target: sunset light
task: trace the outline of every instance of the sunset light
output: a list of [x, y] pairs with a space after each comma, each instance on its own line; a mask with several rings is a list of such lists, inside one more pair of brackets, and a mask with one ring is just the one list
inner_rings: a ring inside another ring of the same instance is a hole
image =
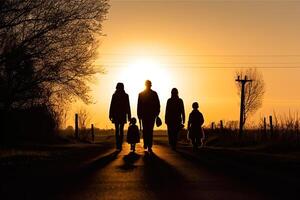
[[68, 0], [0, 0], [0, 172], [0, 200], [12, 199], [91, 200], [132, 200], [223, 200], [299, 199], [300, 183], [300, 23], [300, 0]]
[[120, 69], [118, 76], [118, 80], [124, 83], [125, 89], [133, 98], [130, 98], [133, 100], [132, 105], [136, 105], [136, 100], [138, 93], [145, 89], [145, 80], [152, 80], [153, 89], [157, 91], [161, 99], [166, 99], [170, 94], [172, 86], [172, 75], [168, 70], [167, 72], [167, 67], [165, 63], [160, 62], [158, 58], [143, 56], [145, 57], [140, 57], [136, 59], [129, 61], [127, 65]]

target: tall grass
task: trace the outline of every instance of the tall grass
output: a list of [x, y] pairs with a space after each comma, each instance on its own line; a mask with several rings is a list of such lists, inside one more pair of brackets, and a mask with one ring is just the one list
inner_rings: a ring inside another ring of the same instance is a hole
[[261, 118], [258, 124], [251, 124], [245, 127], [242, 137], [239, 136], [239, 132], [236, 126], [236, 123], [231, 122], [229, 123], [224, 123], [223, 128], [220, 127], [220, 123], [216, 123], [216, 126], [212, 127], [206, 127], [205, 130], [207, 136], [208, 134], [208, 145], [221, 146], [248, 146], [269, 144], [273, 144], [284, 145], [288, 147], [300, 147], [300, 117], [298, 112], [291, 112], [291, 110], [288, 114], [278, 115], [275, 111], [272, 116], [273, 122], [273, 128], [270, 127], [269, 117], [266, 117], [266, 127], [264, 124], [264, 120], [265, 119]]

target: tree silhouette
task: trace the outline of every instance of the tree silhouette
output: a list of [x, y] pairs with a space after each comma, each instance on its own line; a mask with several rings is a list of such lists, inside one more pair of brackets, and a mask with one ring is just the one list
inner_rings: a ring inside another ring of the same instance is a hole
[[1, 0], [0, 7], [0, 88], [1, 92], [0, 99], [0, 109], [7, 110], [28, 107], [36, 105], [52, 105], [70, 100], [74, 97], [78, 97], [85, 102], [89, 102], [90, 98], [88, 94], [89, 88], [88, 83], [99, 70], [93, 66], [94, 59], [97, 53], [97, 48], [99, 44], [99, 39], [102, 33], [102, 23], [105, 18], [109, 8], [108, 0], [49, 0], [45, 1], [41, 0]]
[[82, 107], [78, 112], [79, 120], [79, 127], [82, 129], [86, 129], [89, 124], [91, 120], [90, 113], [87, 111], [88, 110]]
[[[245, 124], [248, 117], [252, 114], [253, 114], [262, 106], [263, 98], [265, 91], [265, 85], [262, 74], [254, 68], [249, 68], [247, 69], [241, 69], [238, 71], [236, 71], [236, 76], [243, 77], [247, 76], [247, 79], [252, 80], [252, 81], [246, 84], [245, 85], [245, 96], [244, 119], [243, 124]], [[241, 93], [241, 85], [237, 81], [236, 85], [238, 90], [238, 94], [240, 97]]]

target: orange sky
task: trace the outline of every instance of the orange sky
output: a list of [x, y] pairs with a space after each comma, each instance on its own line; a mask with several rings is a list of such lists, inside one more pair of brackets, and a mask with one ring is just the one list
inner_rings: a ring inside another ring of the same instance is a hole
[[[118, 81], [124, 82], [126, 90], [130, 97], [133, 116], [136, 116], [136, 101], [138, 93], [143, 87], [144, 79], [150, 78], [153, 82], [153, 89], [158, 92], [162, 105], [160, 117], [164, 118], [165, 103], [170, 95], [171, 87], [177, 87], [185, 103], [187, 115], [191, 110], [192, 101], [198, 101], [207, 123], [220, 120], [239, 120], [239, 98], [235, 87], [234, 76], [236, 68], [243, 67], [257, 67], [263, 74], [266, 85], [266, 92], [263, 106], [250, 120], [257, 121], [261, 116], [271, 114], [274, 109], [280, 113], [300, 110], [300, 83], [299, 79], [300, 71], [300, 2], [272, 1], [200, 1], [175, 1], [171, 0], [163, 1], [120, 1], [111, 0], [111, 8], [107, 20], [103, 25], [104, 33], [108, 35], [103, 37], [97, 64], [103, 66], [106, 73], [97, 76], [97, 82], [92, 85], [95, 104], [83, 107], [88, 109], [92, 117], [91, 121], [101, 128], [109, 128], [113, 127], [108, 118], [108, 112], [111, 96]], [[73, 113], [80, 107], [82, 103], [75, 103], [69, 113]], [[72, 122], [71, 116], [68, 123]]]

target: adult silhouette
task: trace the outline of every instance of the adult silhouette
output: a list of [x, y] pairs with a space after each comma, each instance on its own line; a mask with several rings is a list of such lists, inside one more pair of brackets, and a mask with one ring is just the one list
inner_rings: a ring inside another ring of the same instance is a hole
[[176, 149], [177, 140], [179, 132], [185, 122], [185, 113], [183, 101], [180, 97], [179, 99], [178, 90], [174, 87], [171, 91], [171, 98], [168, 99], [166, 107], [165, 118], [165, 123], [167, 124], [168, 132], [169, 143], [174, 150]]
[[139, 92], [137, 110], [138, 118], [141, 122], [142, 130], [143, 128], [144, 149], [148, 149], [149, 152], [152, 152], [153, 136], [153, 130], [156, 118], [157, 118], [160, 112], [160, 102], [157, 93], [151, 89], [152, 84], [150, 80], [146, 80], [145, 83], [145, 90], [140, 93]]
[[121, 150], [124, 136], [124, 124], [131, 119], [131, 113], [129, 99], [128, 93], [127, 95], [125, 91], [123, 83], [117, 83], [116, 90], [114, 94], [112, 96], [109, 113], [109, 119], [115, 124], [115, 128], [116, 144], [117, 149]]

